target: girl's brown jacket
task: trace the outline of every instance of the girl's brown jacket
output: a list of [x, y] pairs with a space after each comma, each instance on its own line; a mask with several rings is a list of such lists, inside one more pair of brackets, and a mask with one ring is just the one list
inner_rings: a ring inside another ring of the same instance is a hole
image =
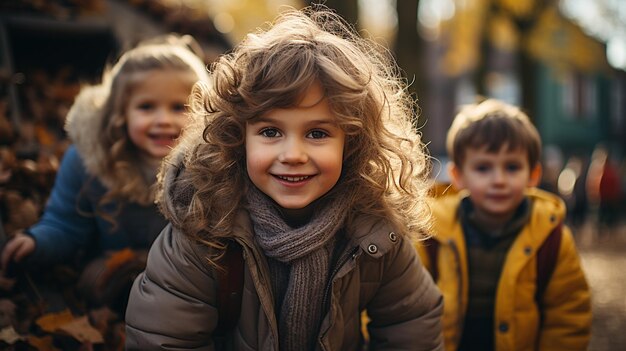
[[[323, 319], [316, 350], [358, 350], [362, 348], [360, 313], [366, 308], [371, 321], [369, 326], [370, 350], [443, 350], [440, 320], [443, 306], [441, 295], [423, 266], [410, 242], [392, 234], [392, 230], [383, 223], [362, 222], [348, 248], [354, 253], [335, 267], [329, 294], [330, 307]], [[212, 334], [218, 320], [216, 304], [216, 282], [213, 269], [205, 262], [206, 247], [194, 244], [169, 224], [155, 242], [151, 250], [146, 271], [136, 279], [130, 298], [126, 315], [127, 327], [127, 350], [148, 350], [155, 349], [176, 350], [216, 350]], [[248, 215], [242, 211], [239, 215], [239, 224], [232, 236], [243, 248], [245, 261], [243, 294], [239, 321], [228, 342], [232, 350], [278, 350], [278, 331], [267, 262], [254, 240]]]

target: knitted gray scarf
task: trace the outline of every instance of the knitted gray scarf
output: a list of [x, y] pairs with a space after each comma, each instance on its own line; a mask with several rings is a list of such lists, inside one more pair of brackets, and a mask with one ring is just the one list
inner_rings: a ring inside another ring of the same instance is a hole
[[278, 303], [283, 302], [278, 316], [279, 322], [280, 349], [288, 351], [310, 350], [313, 346], [321, 323], [324, 293], [329, 277], [330, 262], [335, 241], [334, 236], [344, 224], [348, 208], [349, 197], [344, 194], [328, 194], [317, 207], [310, 221], [301, 227], [293, 228], [286, 224], [274, 202], [254, 186], [250, 186], [247, 196], [249, 211], [257, 241], [268, 257], [273, 290]]

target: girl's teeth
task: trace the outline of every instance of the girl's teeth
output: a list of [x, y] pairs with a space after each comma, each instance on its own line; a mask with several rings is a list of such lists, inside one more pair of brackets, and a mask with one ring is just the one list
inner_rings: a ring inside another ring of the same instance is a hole
[[304, 180], [309, 178], [309, 176], [292, 177], [282, 176], [277, 176], [281, 179], [291, 182], [296, 182]]

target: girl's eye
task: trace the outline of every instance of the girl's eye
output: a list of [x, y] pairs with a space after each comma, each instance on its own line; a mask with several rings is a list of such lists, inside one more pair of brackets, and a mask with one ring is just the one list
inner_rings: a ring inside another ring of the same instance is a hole
[[153, 109], [155, 105], [151, 103], [142, 103], [138, 105], [137, 104], [137, 108], [141, 110], [149, 110]]
[[182, 104], [175, 104], [171, 107], [173, 111], [177, 112], [178, 113], [185, 112], [185, 104], [181, 103]]
[[308, 133], [307, 137], [315, 139], [320, 139], [328, 137], [328, 135], [326, 132], [319, 130], [314, 130], [309, 133]]
[[260, 135], [261, 135], [265, 137], [272, 138], [279, 137], [280, 135], [279, 131], [277, 129], [273, 128], [266, 128], [260, 131]]

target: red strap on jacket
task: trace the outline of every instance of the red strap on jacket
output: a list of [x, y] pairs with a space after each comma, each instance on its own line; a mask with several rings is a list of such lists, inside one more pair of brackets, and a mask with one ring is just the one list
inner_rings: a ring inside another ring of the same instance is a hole
[[541, 306], [541, 300], [553, 273], [554, 272], [558, 257], [561, 244], [562, 234], [562, 223], [559, 223], [546, 239], [537, 252], [537, 266], [536, 264], [537, 274], [535, 300], [538, 306]]

